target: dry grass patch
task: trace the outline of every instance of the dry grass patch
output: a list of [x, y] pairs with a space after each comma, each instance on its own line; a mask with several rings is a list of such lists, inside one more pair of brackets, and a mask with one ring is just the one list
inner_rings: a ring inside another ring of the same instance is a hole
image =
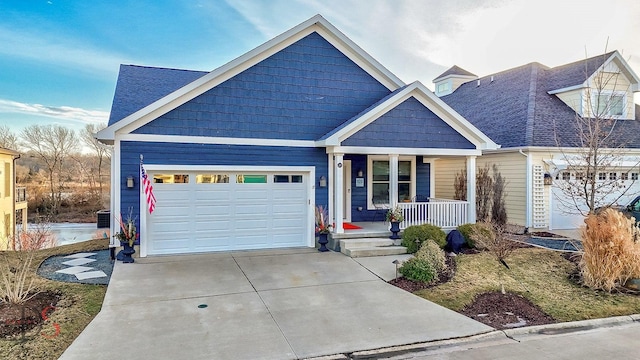
[[476, 295], [490, 291], [500, 291], [500, 283], [503, 283], [506, 291], [522, 295], [537, 305], [545, 312], [558, 321], [572, 321], [640, 313], [640, 296], [624, 294], [610, 294], [605, 292], [592, 290], [576, 284], [569, 279], [569, 274], [575, 271], [576, 265], [564, 259], [561, 253], [542, 249], [525, 248], [515, 250], [508, 261], [511, 270], [504, 269], [490, 254], [485, 252], [471, 255], [459, 255], [456, 260], [457, 272], [452, 280], [444, 284], [417, 292], [416, 294], [429, 300], [456, 311], [471, 303]]
[[[37, 251], [31, 266], [30, 277], [34, 278], [34, 285], [40, 291], [51, 291], [59, 293], [61, 297], [56, 306], [56, 310], [48, 314], [48, 319], [42, 326], [41, 336], [36, 336], [24, 341], [8, 340], [4, 339], [0, 340], [0, 359], [57, 359], [96, 315], [100, 311], [106, 290], [106, 286], [66, 283], [45, 279], [36, 275], [37, 268], [47, 258], [51, 256], [94, 251], [108, 248], [108, 239], [99, 239]], [[7, 252], [3, 254], [10, 257], [15, 253]], [[58, 325], [59, 333], [54, 325]]]

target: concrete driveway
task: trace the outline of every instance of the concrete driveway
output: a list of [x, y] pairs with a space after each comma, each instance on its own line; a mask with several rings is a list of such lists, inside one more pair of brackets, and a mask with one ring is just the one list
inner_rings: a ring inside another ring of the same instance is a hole
[[134, 264], [116, 264], [101, 311], [63, 355], [61, 359], [119, 359], [125, 357], [135, 359], [296, 359], [343, 353], [485, 333], [494, 329], [387, 284], [363, 265], [339, 253], [320, 253], [313, 249], [302, 248], [284, 250], [236, 252], [195, 255], [152, 257], [137, 260]]

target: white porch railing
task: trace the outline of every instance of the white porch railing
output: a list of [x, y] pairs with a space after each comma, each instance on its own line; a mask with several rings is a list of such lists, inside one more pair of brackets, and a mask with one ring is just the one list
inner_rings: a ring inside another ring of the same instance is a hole
[[432, 224], [439, 227], [452, 229], [463, 224], [468, 223], [468, 202], [464, 201], [443, 199], [433, 198], [429, 198], [429, 202], [402, 202], [397, 204], [403, 211], [405, 219], [400, 225], [401, 230], [413, 225]]

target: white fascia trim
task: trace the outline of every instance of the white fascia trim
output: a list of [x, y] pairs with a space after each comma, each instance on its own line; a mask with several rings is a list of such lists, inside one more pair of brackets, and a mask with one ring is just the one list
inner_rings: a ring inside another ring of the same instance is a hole
[[[521, 150], [525, 152], [542, 152], [557, 153], [559, 152], [569, 154], [574, 153], [578, 153], [583, 152], [587, 150], [586, 148], [562, 147], [545, 147], [526, 146], [522, 147], [518, 147], [502, 148], [494, 150], [484, 150], [482, 154], [490, 154], [501, 153], [518, 152]], [[625, 154], [632, 154], [636, 156], [640, 156], [640, 148], [636, 149], [632, 148], [625, 148], [624, 150]], [[607, 148], [603, 148], [602, 151], [607, 152], [620, 152], [622, 149]]]
[[437, 78], [431, 81], [434, 83], [443, 81], [448, 79], [455, 78], [467, 79], [471, 81], [472, 80], [478, 79], [478, 77], [477, 76], [465, 75], [449, 74], [445, 76]]
[[576, 90], [585, 88], [586, 87], [586, 83], [581, 83], [583, 84], [580, 84], [572, 86], [559, 89], [553, 90], [547, 92], [548, 94], [553, 95], [560, 93]]
[[470, 123], [454, 110], [441, 100], [420, 82], [416, 81], [408, 86], [404, 89], [372, 109], [320, 143], [325, 146], [338, 146], [342, 142], [368, 125], [410, 97], [414, 97], [426, 107], [471, 142], [479, 149], [494, 149], [499, 147], [491, 139]]
[[351, 154], [381, 155], [396, 154], [402, 156], [413, 156], [417, 155], [428, 156], [468, 156], [472, 155], [481, 157], [482, 151], [478, 149], [457, 149], [423, 148], [402, 148], [380, 147], [363, 147], [337, 146], [335, 147], [327, 147], [326, 151], [328, 155], [334, 153]]
[[344, 54], [392, 91], [404, 85], [404, 83], [339, 31], [320, 15], [317, 15], [272, 39], [183, 87], [130, 115], [97, 133], [96, 138], [105, 141], [113, 140], [116, 133], [129, 133], [205, 92], [287, 47], [312, 33], [317, 32]]
[[161, 135], [143, 134], [126, 134], [124, 135], [118, 135], [117, 139], [121, 141], [159, 142], [174, 143], [186, 143], [209, 144], [236, 145], [265, 146], [294, 147], [316, 147], [316, 142], [311, 140], [297, 140], [275, 139], [249, 138], [216, 137], [196, 136]]

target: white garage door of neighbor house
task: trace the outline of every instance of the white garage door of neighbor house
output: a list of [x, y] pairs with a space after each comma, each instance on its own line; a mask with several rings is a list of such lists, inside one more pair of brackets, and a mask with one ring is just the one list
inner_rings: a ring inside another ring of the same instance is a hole
[[154, 192], [157, 202], [155, 212], [147, 217], [148, 235], [147, 253], [151, 255], [233, 250], [289, 247], [306, 245], [308, 216], [308, 174], [279, 172], [207, 172], [153, 171], [150, 175], [153, 179]]
[[[575, 180], [575, 172], [561, 173], [553, 181], [551, 200], [551, 218], [550, 229], [575, 229], [584, 224], [584, 215], [577, 214], [577, 210], [570, 196], [561, 190], [563, 180], [562, 176], [569, 177], [570, 181]], [[625, 194], [621, 198], [617, 200], [617, 205], [626, 205], [637, 196], [640, 194], [640, 181], [637, 180], [639, 173], [630, 173], [625, 176], [627, 180], [621, 180], [621, 173], [613, 173], [621, 186], [628, 189]], [[581, 207], [586, 214], [588, 208], [584, 204]], [[619, 193], [615, 194], [611, 194], [611, 198], [615, 199]], [[602, 175], [609, 177], [612, 173], [607, 172]]]

